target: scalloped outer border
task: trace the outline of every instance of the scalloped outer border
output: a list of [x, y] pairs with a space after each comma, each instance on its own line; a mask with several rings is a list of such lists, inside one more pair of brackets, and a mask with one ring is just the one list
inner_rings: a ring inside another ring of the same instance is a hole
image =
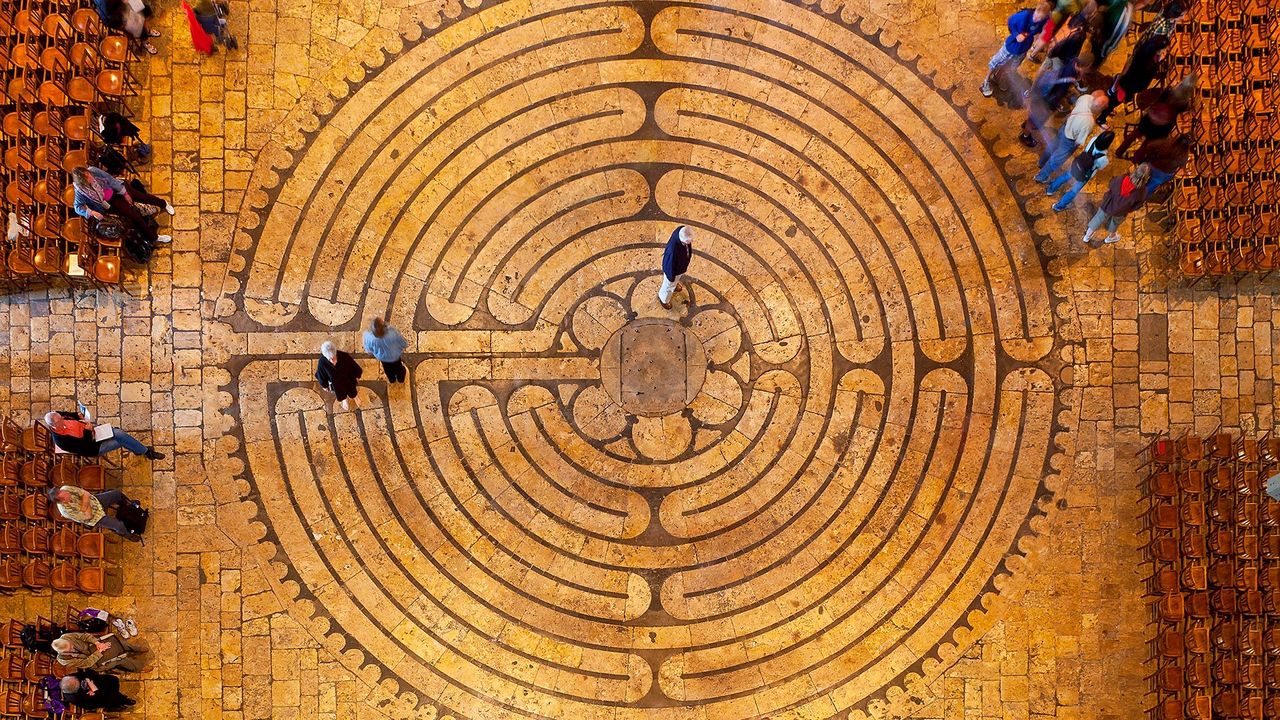
[[[1070, 370], [1080, 356], [1077, 313], [1064, 277], [1065, 262], [1046, 253], [1051, 223], [1042, 195], [1020, 191], [1013, 181], [1029, 174], [1012, 139], [1000, 134], [1007, 128], [976, 107], [973, 90], [953, 80], [949, 71], [907, 47], [893, 32], [856, 13], [846, 0], [785, 0], [789, 4], [828, 16], [898, 60], [957, 111], [988, 151], [1019, 206], [1038, 250], [1056, 320], [1054, 348], [1058, 354], [1052, 445], [1034, 503], [1007, 554], [961, 622], [925, 656], [884, 687], [882, 692], [835, 716], [852, 719], [908, 717], [936, 698], [930, 686], [995, 625], [1025, 592], [1031, 570], [1048, 557], [1047, 536], [1059, 498], [1073, 470], [1081, 391]], [[349, 61], [314, 83], [296, 103], [259, 154], [235, 223], [232, 250], [215, 304], [211, 331], [224, 335], [236, 332], [223, 320], [236, 312], [234, 302], [262, 216], [298, 152], [307, 148], [323, 120], [371, 74], [375, 74], [440, 27], [502, 0], [440, 0], [435, 9], [424, 3], [402, 10], [401, 33], [375, 26], [348, 55]], [[290, 567], [275, 558], [283, 552], [253, 495], [236, 409], [231, 401], [229, 373], [224, 372], [219, 417], [225, 433], [216, 443], [240, 501], [218, 505], [219, 526], [241, 544], [247, 558], [257, 562], [282, 609], [368, 687], [376, 708], [389, 717], [429, 720], [454, 718], [432, 700], [404, 686], [367, 657], [312, 599], [302, 597], [302, 585]], [[224, 367], [236, 365], [234, 358], [224, 358]], [[225, 520], [238, 524], [233, 528], [222, 527]]]

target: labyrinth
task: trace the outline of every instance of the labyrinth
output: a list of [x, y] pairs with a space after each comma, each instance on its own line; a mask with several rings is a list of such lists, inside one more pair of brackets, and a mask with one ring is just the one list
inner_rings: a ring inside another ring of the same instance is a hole
[[[233, 417], [255, 522], [334, 647], [356, 668], [458, 718], [817, 718], [862, 716], [954, 662], [978, 619], [1016, 571], [1034, 517], [1052, 511], [1059, 354], [1050, 281], [1032, 229], [999, 159], [947, 90], [866, 22], [778, 0], [542, 2], [481, 2], [398, 48], [326, 107], [284, 164], [254, 172], [224, 304], [241, 353], [228, 364]], [[355, 354], [365, 369], [359, 410], [333, 410], [310, 377], [323, 339]], [[387, 386], [377, 363], [360, 353], [360, 330], [381, 315], [408, 337], [408, 383]], [[679, 224], [694, 229], [694, 259], [670, 311], [657, 300], [663, 244]]]

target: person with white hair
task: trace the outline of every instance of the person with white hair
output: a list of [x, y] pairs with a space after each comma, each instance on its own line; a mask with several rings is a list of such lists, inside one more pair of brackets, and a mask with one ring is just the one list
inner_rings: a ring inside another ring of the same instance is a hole
[[342, 404], [343, 409], [348, 410], [355, 406], [359, 380], [362, 375], [362, 369], [349, 353], [338, 350], [332, 341], [325, 341], [321, 346], [315, 377], [323, 389], [333, 392], [337, 401]]
[[112, 437], [101, 441], [95, 439], [95, 425], [77, 413], [63, 412], [49, 412], [44, 417], [44, 423], [51, 430], [52, 443], [65, 452], [84, 457], [96, 457], [122, 448], [135, 455], [141, 455], [153, 460], [163, 459], [165, 455], [149, 447], [119, 428], [112, 427]]
[[119, 679], [112, 675], [100, 673], [90, 669], [84, 669], [65, 676], [60, 680], [59, 685], [63, 702], [88, 710], [103, 710], [111, 712], [121, 711], [135, 704], [136, 701], [121, 692]]
[[137, 542], [142, 540], [141, 535], [132, 531], [121, 519], [108, 515], [107, 510], [131, 503], [131, 499], [118, 489], [112, 489], [94, 494], [75, 486], [65, 485], [47, 490], [49, 500], [56, 508], [61, 516], [71, 521], [84, 525], [111, 531], [130, 541]]
[[662, 307], [668, 310], [672, 308], [671, 299], [673, 293], [680, 287], [680, 280], [687, 271], [693, 254], [692, 245], [693, 233], [691, 228], [682, 225], [675, 229], [666, 244], [662, 260], [663, 281], [658, 292], [658, 297]]
[[105, 672], [116, 670], [131, 672], [144, 672], [150, 668], [147, 661], [150, 655], [149, 645], [140, 638], [124, 639], [113, 633], [100, 636], [81, 632], [67, 632], [50, 643], [58, 663], [64, 666], [79, 669], [91, 669]]

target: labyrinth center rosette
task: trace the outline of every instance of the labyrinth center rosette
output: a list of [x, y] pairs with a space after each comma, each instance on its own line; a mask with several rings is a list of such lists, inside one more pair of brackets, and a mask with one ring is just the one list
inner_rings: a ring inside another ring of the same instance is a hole
[[[824, 717], [864, 705], [936, 658], [1001, 575], [1043, 493], [1056, 398], [1047, 363], [1055, 341], [1048, 283], [1028, 228], [998, 165], [958, 110], [915, 68], [860, 29], [800, 5], [735, 0], [727, 3], [490, 3], [449, 22], [388, 60], [321, 119], [259, 211], [244, 211], [245, 266], [236, 273], [234, 324], [249, 351], [234, 373], [248, 473], [265, 524], [300, 586], [343, 640], [383, 673], [466, 717]], [[411, 332], [408, 389], [369, 382], [377, 397], [357, 413], [330, 415], [309, 385], [312, 353], [324, 337], [351, 338], [375, 314]], [[621, 380], [628, 338], [661, 330], [689, 369], [679, 403], [655, 402]], [[661, 245], [678, 223], [694, 228], [696, 256], [675, 310], [657, 304]]]

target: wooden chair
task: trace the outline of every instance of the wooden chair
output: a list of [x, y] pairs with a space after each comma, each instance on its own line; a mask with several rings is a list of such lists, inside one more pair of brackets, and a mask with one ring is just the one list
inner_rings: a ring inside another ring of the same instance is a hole
[[23, 659], [21, 655], [17, 653], [12, 653], [7, 656], [3, 665], [3, 679], [8, 682], [22, 682], [25, 680]]
[[51, 570], [48, 564], [42, 560], [37, 559], [30, 562], [24, 567], [22, 576], [24, 585], [29, 588], [35, 590], [41, 590], [49, 587], [51, 575]]
[[95, 566], [83, 567], [78, 574], [78, 584], [80, 591], [89, 594], [98, 594], [105, 591], [105, 574], [103, 568]]
[[0, 553], [7, 554], [15, 554], [21, 551], [21, 532], [15, 522], [6, 522], [0, 529]]
[[54, 590], [62, 592], [68, 592], [76, 590], [78, 586], [77, 579], [77, 570], [71, 563], [64, 561], [54, 566], [51, 576], [50, 585]]
[[23, 449], [27, 452], [34, 454], [52, 452], [52, 442], [50, 430], [41, 421], [34, 421], [32, 426], [24, 430], [22, 438]]
[[22, 533], [22, 548], [24, 552], [34, 555], [42, 555], [51, 553], [51, 546], [50, 531], [43, 528], [30, 528]]
[[0, 488], [0, 521], [11, 521], [16, 520], [20, 517], [21, 503], [20, 497], [16, 490], [11, 488]]
[[79, 536], [76, 546], [77, 553], [81, 558], [88, 559], [103, 559], [105, 556], [105, 535], [100, 532], [87, 532]]
[[49, 655], [42, 653], [35, 653], [29, 661], [24, 665], [24, 676], [27, 681], [33, 683], [39, 682], [46, 676], [53, 674], [52, 659]]
[[48, 511], [49, 507], [48, 498], [42, 493], [34, 493], [26, 496], [21, 500], [22, 517], [27, 520], [33, 522], [40, 522], [48, 519], [49, 515]]
[[78, 547], [78, 537], [75, 531], [66, 525], [54, 531], [52, 538], [52, 551], [55, 556], [60, 557], [72, 557], [79, 554]]
[[0, 464], [0, 486], [9, 487], [17, 487], [20, 483], [22, 479], [22, 459], [13, 455], [7, 455]]
[[76, 484], [80, 487], [91, 492], [99, 492], [105, 489], [105, 471], [102, 465], [94, 463], [84, 465], [80, 467], [76, 477]]
[[38, 457], [24, 463], [22, 470], [22, 483], [25, 487], [38, 489], [50, 487], [49, 468], [49, 459], [45, 457]]

